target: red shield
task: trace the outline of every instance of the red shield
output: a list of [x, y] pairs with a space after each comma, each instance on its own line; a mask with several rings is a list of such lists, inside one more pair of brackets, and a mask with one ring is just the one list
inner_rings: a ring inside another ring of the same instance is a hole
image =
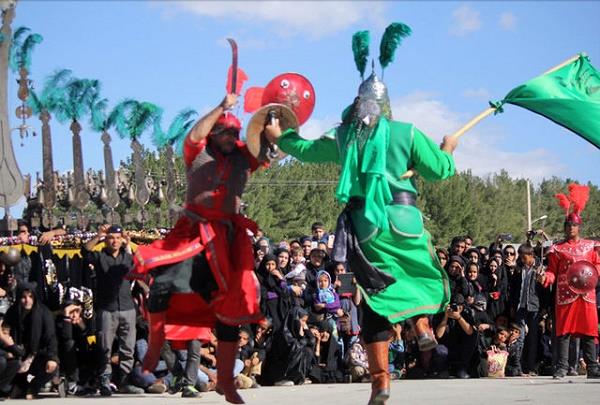
[[577, 294], [584, 294], [596, 288], [598, 280], [598, 270], [592, 263], [582, 260], [571, 264], [567, 271], [567, 281], [570, 289]]
[[316, 100], [314, 88], [308, 79], [301, 75], [296, 73], [285, 73], [277, 76], [268, 83], [263, 92], [261, 103], [263, 106], [267, 104], [274, 103], [284, 104], [288, 107], [296, 114], [299, 125], [304, 124], [313, 112]]

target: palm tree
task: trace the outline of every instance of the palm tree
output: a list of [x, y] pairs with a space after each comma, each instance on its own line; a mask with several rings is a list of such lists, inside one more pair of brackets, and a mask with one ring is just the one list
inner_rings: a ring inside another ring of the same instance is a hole
[[0, 148], [3, 152], [0, 158], [0, 204], [5, 210], [5, 217], [8, 217], [8, 213], [9, 207], [17, 202], [23, 196], [24, 182], [15, 157], [10, 134], [10, 128], [8, 118], [8, 96], [7, 92], [8, 78], [8, 70], [9, 52], [12, 38], [11, 25], [15, 15], [15, 4], [3, 2], [0, 9], [0, 118]]
[[167, 189], [166, 198], [169, 205], [174, 203], [176, 196], [175, 175], [174, 170], [175, 166], [174, 151], [179, 155], [183, 155], [183, 143], [188, 133], [196, 121], [195, 117], [199, 114], [190, 107], [179, 112], [174, 118], [166, 132], [161, 131], [153, 133], [153, 143], [160, 149], [164, 150], [168, 164], [167, 166], [166, 179]]
[[[101, 139], [104, 145], [104, 158], [106, 179], [105, 183], [106, 195], [106, 204], [114, 213], [114, 209], [119, 205], [119, 195], [116, 186], [115, 172], [111, 147], [110, 145], [111, 139], [110, 135], [108, 131], [115, 125], [117, 117], [121, 111], [115, 107], [109, 114], [107, 111], [108, 101], [105, 97], [101, 99], [98, 92], [90, 103], [91, 117], [90, 121], [92, 128], [96, 131], [101, 132]], [[112, 223], [117, 223], [113, 219]]]
[[39, 94], [32, 89], [30, 90], [27, 104], [32, 110], [34, 114], [38, 115], [42, 125], [42, 150], [43, 172], [43, 182], [42, 197], [37, 201], [45, 208], [52, 209], [56, 204], [56, 187], [54, 175], [51, 129], [49, 122], [51, 118], [51, 112], [56, 108], [56, 100], [60, 97], [56, 94], [60, 91], [59, 84], [63, 82], [70, 72], [64, 70], [56, 72], [47, 78], [45, 82], [42, 90]]
[[127, 99], [118, 104], [114, 109], [118, 111], [116, 117], [116, 128], [121, 138], [131, 138], [131, 147], [133, 151], [132, 160], [134, 166], [136, 190], [135, 197], [136, 202], [143, 208], [148, 202], [150, 197], [150, 192], [146, 183], [146, 179], [143, 166], [142, 154], [143, 148], [138, 139], [144, 132], [152, 126], [154, 132], [161, 131], [160, 126], [160, 122], [162, 115], [162, 109], [153, 103]]
[[55, 73], [56, 83], [56, 92], [53, 107], [53, 111], [58, 121], [62, 123], [71, 122], [70, 129], [73, 135], [72, 139], [73, 147], [74, 193], [75, 191], [73, 205], [76, 209], [81, 210], [86, 206], [90, 198], [89, 194], [86, 190], [84, 179], [84, 167], [80, 133], [82, 128], [79, 122], [90, 110], [90, 103], [99, 91], [100, 83], [96, 80], [82, 79], [74, 78], [69, 70], [63, 70]]

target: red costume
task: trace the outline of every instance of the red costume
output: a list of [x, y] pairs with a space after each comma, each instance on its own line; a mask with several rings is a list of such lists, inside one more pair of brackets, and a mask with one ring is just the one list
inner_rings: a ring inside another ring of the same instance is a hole
[[184, 159], [188, 184], [183, 215], [166, 238], [147, 246], [140, 246], [134, 255], [135, 269], [131, 277], [152, 277], [147, 305], [150, 326], [149, 349], [144, 360], [143, 370], [153, 371], [157, 363], [165, 338], [184, 341], [190, 339], [206, 340], [211, 328], [216, 327], [219, 343], [217, 357], [217, 393], [224, 394], [227, 401], [233, 403], [245, 403], [237, 393], [233, 379], [234, 362], [239, 350], [237, 340], [237, 327], [242, 324], [260, 321], [264, 318], [259, 309], [260, 288], [254, 272], [253, 249], [248, 231], [257, 232], [256, 223], [240, 215], [241, 197], [250, 174], [259, 167], [258, 161], [249, 153], [245, 144], [237, 139], [231, 152], [224, 154], [219, 144], [210, 142], [211, 136], [220, 136], [230, 129], [239, 132], [241, 125], [236, 117], [226, 112], [219, 117], [207, 137], [196, 143], [188, 134], [184, 144]]
[[555, 329], [557, 336], [569, 334], [598, 337], [598, 321], [595, 292], [593, 289], [583, 294], [578, 294], [569, 287], [567, 276], [567, 270], [572, 263], [584, 260], [594, 264], [598, 268], [600, 264], [600, 257], [596, 249], [600, 249], [600, 242], [581, 239], [577, 241], [571, 240], [561, 242], [552, 246], [549, 252], [549, 263], [546, 273], [545, 287], [551, 285], [556, 281]]

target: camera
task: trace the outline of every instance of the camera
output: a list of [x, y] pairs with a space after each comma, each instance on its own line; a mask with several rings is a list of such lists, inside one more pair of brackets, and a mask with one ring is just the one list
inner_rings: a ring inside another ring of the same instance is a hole
[[512, 234], [508, 233], [503, 233], [498, 235], [498, 239], [504, 241], [511, 241], [512, 239]]
[[450, 308], [453, 312], [457, 312], [459, 308], [458, 309], [458, 304], [456, 303], [451, 303], [449, 307], [450, 307]]

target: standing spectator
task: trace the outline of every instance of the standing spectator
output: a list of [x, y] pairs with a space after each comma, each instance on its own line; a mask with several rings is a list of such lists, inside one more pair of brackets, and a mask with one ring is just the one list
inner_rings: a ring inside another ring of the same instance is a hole
[[454, 295], [460, 294], [464, 297], [469, 295], [473, 295], [470, 290], [470, 286], [465, 276], [465, 265], [464, 261], [462, 257], [457, 255], [451, 256], [447, 266], [450, 286], [451, 296], [456, 296]]
[[537, 358], [539, 342], [540, 301], [540, 297], [542, 293], [542, 286], [535, 281], [537, 275], [533, 247], [529, 245], [521, 245], [519, 248], [519, 262], [515, 271], [509, 281], [509, 292], [511, 308], [511, 313], [518, 324], [526, 328], [527, 332], [525, 337], [522, 358], [522, 364], [523, 372], [533, 376], [537, 375]]
[[289, 290], [284, 277], [277, 267], [277, 258], [271, 254], [266, 254], [256, 271], [260, 284], [261, 299], [260, 302], [262, 312], [272, 323], [274, 331], [277, 331], [281, 328], [290, 308], [291, 297], [290, 292], [293, 286]]
[[[124, 277], [133, 269], [133, 260], [129, 243], [129, 238], [119, 226], [110, 226], [105, 224], [100, 227], [96, 236], [84, 245], [82, 253], [95, 270], [97, 286], [96, 300], [97, 314], [99, 324], [101, 347], [105, 355], [105, 368], [101, 377], [100, 392], [102, 396], [110, 396], [112, 392], [110, 386], [110, 382], [112, 371], [110, 359], [113, 342], [116, 336], [119, 342], [119, 364], [120, 372], [117, 380], [120, 393], [135, 394], [142, 394], [144, 390], [131, 384], [129, 379], [134, 363], [134, 352], [136, 337], [136, 313], [131, 291], [131, 283]], [[105, 247], [100, 251], [93, 251], [94, 248], [100, 241], [104, 237]]]
[[313, 245], [313, 243], [310, 236], [303, 236], [300, 240], [300, 241], [305, 259], [308, 261], [311, 252], [317, 245], [316, 241]]
[[449, 256], [447, 250], [443, 248], [437, 248], [436, 250], [436, 254], [439, 260], [440, 264], [442, 268], [446, 268]]
[[449, 253], [452, 257], [454, 255], [461, 256], [465, 253], [466, 247], [464, 236], [457, 236], [452, 239], [451, 244], [449, 249]]
[[465, 244], [465, 251], [467, 252], [472, 248], [473, 244], [473, 239], [470, 235], [466, 235], [463, 237]]
[[[35, 288], [32, 284], [24, 283], [19, 286], [17, 294], [18, 299], [8, 311], [6, 315], [6, 325], [10, 327], [10, 332], [14, 343], [23, 347], [24, 351], [24, 358], [15, 381], [11, 397], [20, 398], [25, 394], [26, 399], [32, 399], [36, 397], [43, 386], [53, 378], [57, 371], [58, 365], [58, 351], [54, 319], [51, 312], [37, 298]], [[28, 379], [28, 374], [34, 377]]]
[[484, 274], [487, 276], [489, 293], [488, 306], [487, 312], [493, 320], [494, 319], [505, 311], [505, 303], [508, 292], [508, 280], [504, 269], [501, 265], [501, 261], [494, 257], [493, 257], [488, 260]]
[[311, 227], [312, 236], [311, 240], [318, 243], [323, 243], [327, 244], [328, 240], [328, 235], [325, 231], [324, 224], [321, 222], [314, 222]]

